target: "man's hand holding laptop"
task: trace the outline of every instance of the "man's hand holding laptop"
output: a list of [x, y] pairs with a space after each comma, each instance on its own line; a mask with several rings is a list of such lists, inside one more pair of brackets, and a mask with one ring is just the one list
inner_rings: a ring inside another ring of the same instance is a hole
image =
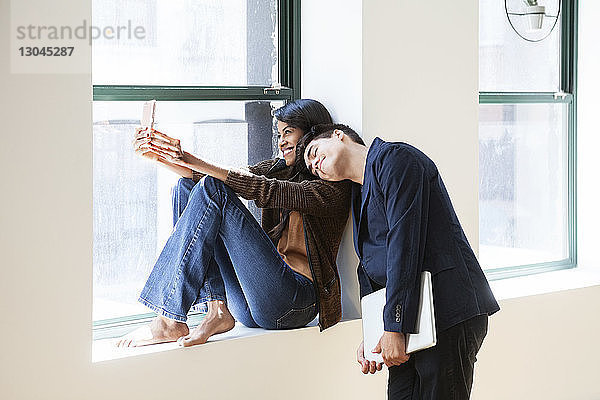
[[[380, 353], [386, 366], [389, 367], [396, 365], [400, 365], [409, 360], [410, 355], [406, 354], [406, 342], [404, 333], [383, 331], [384, 332], [377, 345], [372, 351], [374, 353]], [[361, 369], [364, 374], [370, 373], [373, 374], [382, 369], [382, 363], [366, 360], [364, 356], [364, 341], [361, 342], [357, 351], [357, 360], [360, 365], [361, 363]]]

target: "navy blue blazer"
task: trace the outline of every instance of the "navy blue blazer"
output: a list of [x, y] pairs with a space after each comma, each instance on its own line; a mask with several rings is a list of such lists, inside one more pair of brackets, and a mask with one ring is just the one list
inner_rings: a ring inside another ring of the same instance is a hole
[[491, 315], [500, 309], [460, 224], [442, 179], [434, 162], [418, 149], [406, 143], [392, 143], [376, 138], [368, 150], [363, 185], [353, 185], [354, 246], [360, 260], [358, 271], [361, 297], [386, 286], [386, 304], [384, 310], [384, 330], [411, 334], [415, 332], [419, 298], [421, 272], [425, 270], [432, 272], [434, 304], [437, 331], [441, 331], [472, 317], [483, 314]]

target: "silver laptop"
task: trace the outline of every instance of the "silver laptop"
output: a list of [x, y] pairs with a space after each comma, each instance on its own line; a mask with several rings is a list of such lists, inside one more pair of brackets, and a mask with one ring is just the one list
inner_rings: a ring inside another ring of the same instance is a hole
[[[411, 353], [435, 346], [436, 342], [436, 335], [431, 273], [425, 270], [422, 274], [418, 315], [417, 320], [418, 333], [407, 335], [407, 353]], [[386, 300], [385, 288], [368, 295], [362, 298], [361, 302], [362, 314], [364, 349], [365, 358], [370, 361], [384, 362], [380, 354], [372, 353], [384, 332], [383, 311]]]

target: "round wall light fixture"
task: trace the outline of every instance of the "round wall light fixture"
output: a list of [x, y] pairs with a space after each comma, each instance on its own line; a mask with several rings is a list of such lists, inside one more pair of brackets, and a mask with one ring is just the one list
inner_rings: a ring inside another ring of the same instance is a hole
[[519, 37], [529, 42], [538, 42], [544, 40], [552, 33], [558, 22], [561, 10], [562, 0], [546, 1], [542, 5], [540, 0], [504, 0], [506, 16], [511, 27]]

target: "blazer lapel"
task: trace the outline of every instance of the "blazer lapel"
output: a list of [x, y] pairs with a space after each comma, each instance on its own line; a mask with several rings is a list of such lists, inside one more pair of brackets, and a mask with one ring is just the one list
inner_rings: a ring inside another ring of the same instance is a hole
[[361, 191], [361, 186], [357, 184], [353, 187], [354, 194], [353, 199], [353, 235], [355, 250], [359, 257], [362, 258], [361, 248], [359, 239], [361, 230], [361, 226], [364, 220], [364, 217], [366, 213], [366, 206], [369, 194], [370, 185], [366, 181], [362, 188], [362, 194]]
[[362, 224], [365, 218], [368, 201], [370, 196], [372, 180], [373, 180], [373, 167], [372, 160], [382, 141], [377, 136], [369, 149], [365, 167], [364, 180], [361, 192], [361, 186], [357, 184], [353, 186], [353, 214], [354, 222], [353, 226], [354, 242], [356, 252], [361, 259], [362, 257], [359, 244], [359, 236]]
[[364, 182], [364, 183], [362, 187], [361, 200], [360, 210], [361, 210], [359, 218], [359, 229], [364, 219], [364, 217], [366, 213], [366, 207], [368, 200], [370, 196], [370, 179], [369, 179]]
[[352, 186], [352, 205], [353, 227], [353, 241], [355, 250], [358, 256], [361, 257], [360, 249], [358, 241], [360, 229], [359, 230], [362, 209], [361, 206], [362, 199], [361, 196], [361, 185], [354, 183]]

